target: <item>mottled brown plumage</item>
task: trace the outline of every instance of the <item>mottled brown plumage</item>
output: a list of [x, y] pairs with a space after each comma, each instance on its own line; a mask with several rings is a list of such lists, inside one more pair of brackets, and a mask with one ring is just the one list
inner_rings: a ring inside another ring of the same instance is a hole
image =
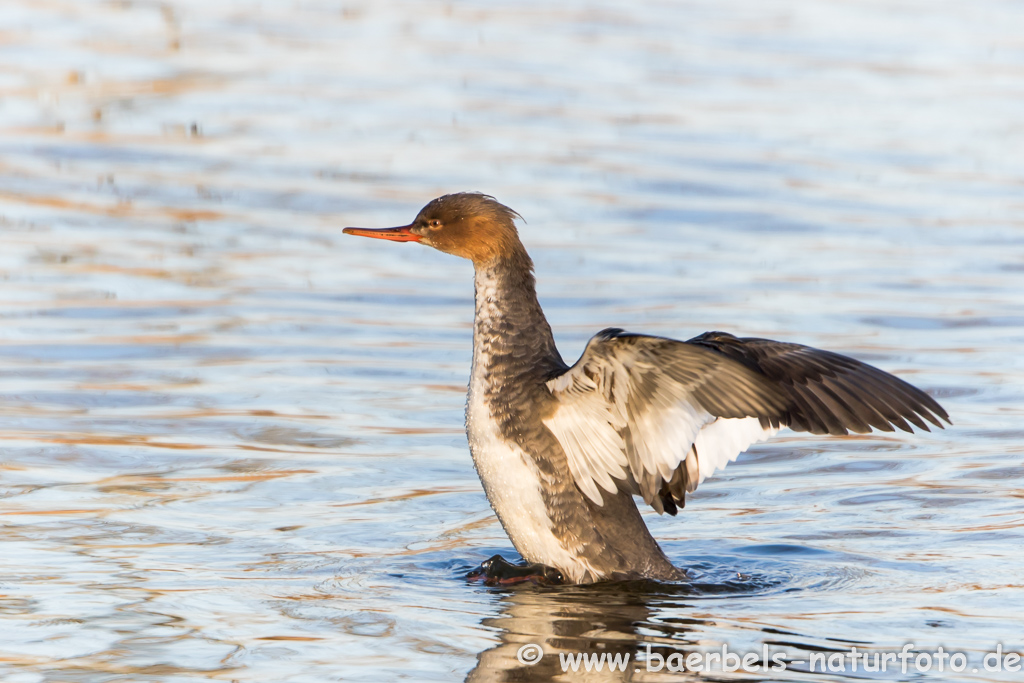
[[948, 414], [928, 395], [887, 373], [850, 358], [808, 347], [712, 332], [684, 342], [608, 329], [596, 335], [572, 368], [562, 360], [536, 296], [532, 263], [513, 224], [518, 214], [485, 194], [463, 193], [443, 196], [425, 205], [411, 225], [383, 230], [345, 228], [347, 233], [400, 241], [416, 241], [473, 261], [476, 273], [473, 365], [467, 404], [467, 429], [472, 455], [489, 501], [517, 549], [527, 561], [556, 567], [569, 581], [580, 583], [613, 578], [643, 577], [667, 580], [684, 578], [684, 573], [673, 567], [647, 529], [632, 498], [637, 494], [658, 511], [675, 514], [699, 483], [751, 444], [785, 426], [822, 435], [899, 428], [911, 431], [908, 422], [927, 430], [926, 420], [941, 427]]

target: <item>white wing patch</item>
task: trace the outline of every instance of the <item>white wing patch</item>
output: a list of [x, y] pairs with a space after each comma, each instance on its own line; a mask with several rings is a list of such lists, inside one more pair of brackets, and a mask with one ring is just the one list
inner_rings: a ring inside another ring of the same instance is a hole
[[[685, 463], [689, 475], [687, 492], [693, 492], [700, 483], [735, 460], [752, 445], [774, 436], [779, 430], [762, 428], [758, 418], [727, 419], [719, 418], [699, 423], [696, 411], [670, 410], [659, 413], [656, 420], [641, 420], [635, 442], [640, 467], [668, 481], [681, 463]], [[612, 493], [632, 479], [639, 480], [643, 473], [633, 471], [632, 463], [627, 462], [624, 441], [614, 426], [612, 412], [600, 419], [570, 404], [563, 406], [545, 423], [562, 446], [575, 481], [580, 490], [597, 505], [603, 505], [602, 489]]]
[[631, 433], [636, 462], [631, 462], [631, 469], [638, 482], [644, 470], [657, 474], [665, 481], [670, 480], [675, 470], [686, 457], [692, 444], [703, 427], [716, 418], [689, 403], [675, 399], [675, 404], [668, 404], [656, 411], [650, 410], [634, 416], [635, 426]]
[[[619, 488], [636, 489], [636, 483], [655, 475], [667, 481], [689, 452], [702, 427], [715, 420], [713, 416], [686, 400], [682, 392], [662, 389], [653, 397], [651, 410], [635, 413], [628, 404], [628, 391], [611, 391], [614, 386], [627, 387], [631, 381], [630, 370], [642, 364], [637, 363], [630, 368], [611, 360], [604, 365], [576, 373], [567, 373], [549, 382], [547, 386], [561, 398], [558, 410], [543, 422], [560, 443], [567, 457], [569, 468], [579, 489], [596, 504], [603, 505], [602, 489], [613, 493]], [[632, 443], [627, 446], [625, 434], [628, 430]], [[600, 394], [604, 400], [594, 400], [594, 393]]]
[[[577, 365], [546, 383], [557, 403], [554, 412], [542, 420], [564, 450], [571, 474], [579, 490], [597, 505], [603, 505], [603, 491], [612, 493], [621, 490], [640, 495], [659, 512], [664, 508], [659, 498], [665, 484], [676, 487], [674, 495], [682, 496], [681, 483], [690, 491], [757, 441], [766, 439], [775, 432], [763, 430], [757, 417], [718, 418], [710, 410], [752, 415], [752, 410], [776, 411], [775, 396], [745, 367], [682, 342], [626, 335], [616, 336], [621, 330], [607, 330], [592, 338]], [[738, 398], [734, 401], [727, 395], [731, 390]], [[679, 466], [686, 476], [680, 483]], [[716, 382], [721, 386], [709, 389]]]
[[626, 406], [610, 401], [592, 401], [589, 393], [600, 389], [591, 377], [585, 374], [574, 377], [567, 373], [547, 383], [553, 391], [562, 392], [560, 406], [544, 423], [563, 447], [575, 482], [582, 492], [598, 505], [603, 505], [603, 497], [598, 487], [614, 493], [618, 487], [613, 479], [626, 480], [628, 464], [620, 431], [626, 426]]
[[[765, 429], [761, 426], [759, 418], [727, 419], [720, 418], [702, 428], [693, 443], [694, 449], [691, 449], [687, 457], [687, 466], [688, 472], [696, 471], [697, 477], [690, 477], [689, 493], [695, 490], [698, 485], [731, 462], [755, 443], [766, 440], [776, 434], [779, 430], [773, 428]], [[695, 461], [692, 465], [691, 458]]]
[[627, 480], [627, 463], [623, 442], [615, 426], [616, 417], [610, 409], [603, 415], [594, 415], [573, 402], [562, 405], [555, 414], [544, 422], [561, 445], [567, 457], [569, 467], [575, 482], [582, 492], [599, 505], [603, 505], [603, 497], [598, 487], [614, 493], [618, 487], [614, 479]]

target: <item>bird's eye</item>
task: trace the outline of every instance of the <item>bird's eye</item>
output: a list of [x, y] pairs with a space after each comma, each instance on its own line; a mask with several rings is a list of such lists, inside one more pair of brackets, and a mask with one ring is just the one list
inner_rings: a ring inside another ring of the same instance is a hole
[[427, 222], [427, 227], [431, 229], [435, 229], [440, 228], [442, 224], [440, 220], [434, 219]]

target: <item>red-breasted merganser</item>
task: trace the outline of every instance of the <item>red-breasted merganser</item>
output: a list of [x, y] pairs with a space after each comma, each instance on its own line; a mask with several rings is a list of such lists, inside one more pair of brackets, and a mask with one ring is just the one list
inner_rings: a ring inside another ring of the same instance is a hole
[[529, 580], [576, 583], [635, 578], [682, 581], [687, 574], [671, 564], [647, 528], [632, 497], [639, 496], [659, 513], [676, 514], [688, 493], [754, 443], [770, 437], [783, 427], [815, 434], [905, 430], [950, 422], [946, 411], [927, 394], [892, 375], [848, 357], [800, 345], [710, 331], [686, 342], [607, 329], [591, 338], [581, 358], [571, 368], [562, 360], [536, 295], [533, 265], [514, 227], [519, 214], [484, 194], [459, 192], [430, 201], [408, 226], [383, 229], [344, 228], [346, 233], [395, 241], [418, 242], [473, 261], [475, 272], [474, 347], [466, 413], [467, 434], [472, 457], [492, 508], [527, 566], [515, 566], [496, 556], [482, 565], [481, 574], [490, 584]]

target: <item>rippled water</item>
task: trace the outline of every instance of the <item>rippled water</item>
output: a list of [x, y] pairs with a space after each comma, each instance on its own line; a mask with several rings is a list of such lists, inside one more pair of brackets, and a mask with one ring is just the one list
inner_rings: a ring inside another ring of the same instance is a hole
[[[561, 676], [557, 651], [622, 652], [787, 651], [791, 661], [849, 648], [964, 651], [975, 668], [996, 644], [1023, 649], [1022, 458], [1024, 450], [1024, 6], [1015, 2], [568, 2], [113, 2], [6, 0], [0, 10], [0, 678], [4, 681], [539, 681]], [[541, 296], [566, 358], [575, 358], [593, 332], [609, 325], [685, 338], [710, 329], [792, 340], [845, 352], [893, 371], [940, 398], [956, 425], [943, 433], [822, 438], [787, 433], [754, 449], [696, 493], [678, 518], [647, 517], [672, 560], [694, 571], [693, 585], [501, 590], [466, 583], [463, 573], [495, 552], [515, 556], [473, 473], [461, 424], [470, 353], [472, 282], [469, 264], [421, 247], [343, 238], [340, 226], [404, 224], [427, 199], [457, 190], [487, 190], [527, 217], [521, 232], [537, 263]], [[868, 674], [886, 680], [1019, 680], [1023, 673], [957, 673]], [[846, 680], [864, 673], [809, 674], [798, 664], [757, 680]], [[532, 668], [515, 659], [522, 644], [540, 643], [549, 655]], [[624, 674], [594, 674], [591, 680], [669, 680], [633, 667]]]

